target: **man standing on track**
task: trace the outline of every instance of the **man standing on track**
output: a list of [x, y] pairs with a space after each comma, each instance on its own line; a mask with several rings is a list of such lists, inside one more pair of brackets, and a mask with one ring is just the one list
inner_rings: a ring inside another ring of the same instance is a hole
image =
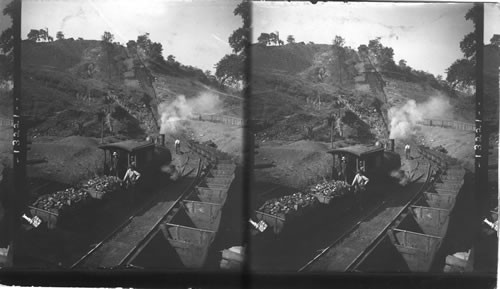
[[180, 150], [180, 141], [181, 140], [177, 139], [175, 141], [175, 146], [176, 154], [179, 154]]
[[405, 151], [406, 159], [410, 159], [411, 155], [410, 157], [410, 146], [411, 145], [407, 144], [405, 146]]

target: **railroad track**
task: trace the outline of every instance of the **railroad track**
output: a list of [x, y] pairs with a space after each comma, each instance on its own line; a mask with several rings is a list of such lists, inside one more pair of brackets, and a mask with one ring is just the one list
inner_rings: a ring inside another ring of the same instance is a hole
[[[200, 158], [198, 165], [197, 174], [191, 183], [183, 189], [179, 196], [169, 207], [165, 212], [162, 218], [156, 221], [153, 226], [136, 245], [133, 246], [112, 268], [127, 266], [149, 242], [154, 236], [159, 229], [160, 224], [168, 220], [178, 210], [183, 199], [185, 199], [195, 186], [199, 184], [202, 179], [202, 159]], [[130, 225], [140, 212], [144, 212], [145, 210], [155, 199], [151, 200], [153, 201], [147, 203], [136, 211], [126, 220], [111, 232], [78, 260], [69, 267], [72, 269], [83, 267], [87, 261], [88, 261], [101, 250], [105, 249], [104, 245], [111, 241], [128, 226]]]
[[[427, 171], [427, 177], [424, 183], [410, 199], [384, 227], [376, 235], [364, 249], [356, 255], [356, 256], [342, 271], [357, 271], [357, 267], [361, 264], [380, 243], [385, 237], [387, 232], [396, 221], [421, 195], [423, 191], [429, 184], [432, 166], [429, 161]], [[386, 203], [384, 200], [383, 202], [363, 216], [359, 221], [347, 230], [319, 253], [298, 270], [299, 272], [303, 272], [309, 269], [329, 252], [339, 245], [350, 236], [356, 232], [365, 221], [372, 219], [375, 215]], [[421, 178], [423, 175], [412, 181], [414, 182]]]

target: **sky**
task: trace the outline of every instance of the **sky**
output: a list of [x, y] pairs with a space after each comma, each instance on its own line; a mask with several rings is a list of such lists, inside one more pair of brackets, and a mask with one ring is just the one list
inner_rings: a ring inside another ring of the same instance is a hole
[[484, 3], [484, 42], [486, 44], [490, 43], [490, 40], [494, 34], [500, 34], [500, 3]]
[[465, 20], [465, 14], [473, 5], [468, 3], [450, 4], [446, 3], [432, 4], [410, 3], [352, 3], [334, 2], [327, 3], [319, 2], [314, 5], [308, 2], [284, 2], [280, 3], [272, 2], [256, 2], [252, 9], [253, 29], [252, 42], [256, 42], [259, 35], [263, 32], [269, 32], [279, 31], [280, 38], [285, 41], [288, 35], [293, 35], [297, 41], [331, 44], [336, 35], [342, 36], [346, 41], [346, 46], [350, 46], [355, 49], [362, 44], [368, 44], [369, 40], [381, 36], [381, 43], [394, 49], [394, 59], [396, 63], [401, 59], [405, 59], [408, 65], [415, 69], [445, 76], [445, 71], [455, 60], [463, 57], [459, 44], [465, 35], [473, 31], [473, 22]]
[[232, 13], [240, 1], [228, 0], [101, 0], [23, 0], [22, 11], [22, 28], [21, 35], [24, 40], [31, 29], [49, 28], [49, 34], [55, 38], [57, 31], [62, 31], [66, 37], [100, 40], [104, 31], [110, 31], [114, 36], [116, 41], [124, 44], [130, 40], [136, 40], [137, 36], [148, 32], [152, 41], [161, 43], [163, 48], [163, 57], [173, 54], [180, 63], [215, 72], [214, 65], [226, 54], [231, 53], [231, 48], [228, 43], [228, 38], [233, 31], [242, 25], [242, 20], [240, 16], [236, 16]]

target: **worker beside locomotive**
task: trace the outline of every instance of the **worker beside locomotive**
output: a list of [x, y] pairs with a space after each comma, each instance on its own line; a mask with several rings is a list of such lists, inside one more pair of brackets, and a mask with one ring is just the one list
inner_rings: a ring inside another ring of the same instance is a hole
[[355, 145], [347, 147], [339, 148], [328, 151], [333, 157], [333, 165], [334, 179], [346, 181], [348, 183], [352, 183], [356, 175], [361, 171], [368, 179], [373, 180], [371, 183], [377, 183], [386, 182], [391, 180], [390, 175], [391, 172], [400, 168], [401, 166], [401, 159], [399, 154], [395, 153], [393, 147], [393, 142], [387, 151], [380, 145], [371, 146], [363, 145]]

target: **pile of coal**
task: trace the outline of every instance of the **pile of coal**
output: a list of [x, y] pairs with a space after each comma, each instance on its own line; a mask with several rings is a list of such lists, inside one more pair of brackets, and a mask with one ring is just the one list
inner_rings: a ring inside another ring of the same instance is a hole
[[310, 208], [317, 204], [317, 200], [315, 196], [309, 193], [298, 192], [293, 194], [284, 196], [279, 198], [275, 198], [267, 201], [264, 204], [260, 209], [262, 212], [273, 215], [280, 216], [278, 215], [296, 214], [305, 209]]
[[217, 145], [211, 140], [209, 140], [202, 143], [202, 144], [206, 146], [212, 147], [213, 148], [217, 148]]
[[114, 192], [120, 189], [121, 181], [121, 179], [115, 176], [100, 176], [91, 179], [86, 182], [82, 185], [82, 188], [86, 190], [91, 190], [99, 192], [106, 193]]
[[440, 145], [438, 146], [437, 146], [433, 148], [432, 149], [439, 152], [446, 154], [449, 152], [441, 145]]
[[57, 213], [62, 210], [66, 210], [77, 206], [78, 205], [83, 203], [88, 200], [90, 196], [84, 189], [69, 188], [64, 190], [49, 194], [44, 195], [39, 197], [31, 206], [48, 211], [52, 212]]
[[349, 192], [349, 186], [347, 182], [343, 181], [324, 181], [324, 182], [311, 186], [308, 189], [311, 194], [318, 194], [333, 198], [340, 197], [347, 195]]

